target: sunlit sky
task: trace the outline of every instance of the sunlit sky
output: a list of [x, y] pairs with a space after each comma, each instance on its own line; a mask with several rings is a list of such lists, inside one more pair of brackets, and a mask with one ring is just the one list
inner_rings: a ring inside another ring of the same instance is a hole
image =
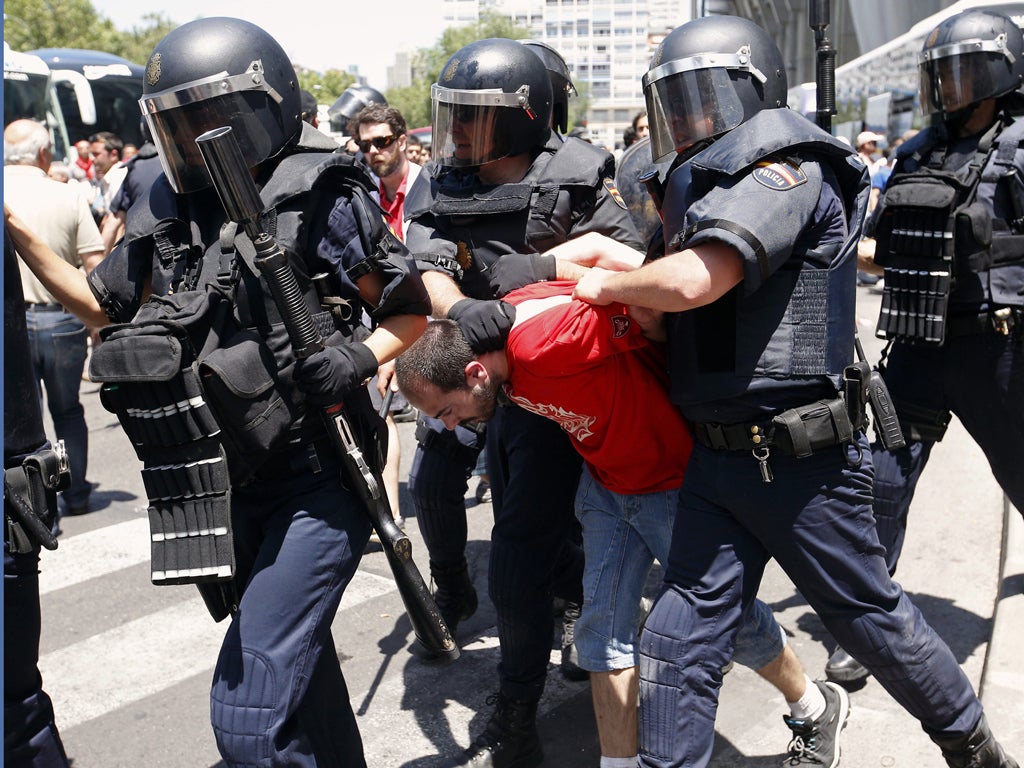
[[330, 2], [307, 0], [286, 0], [245, 3], [233, 0], [181, 0], [171, 3], [161, 0], [91, 0], [97, 11], [113, 21], [117, 28], [125, 30], [141, 24], [143, 15], [159, 12], [181, 24], [202, 16], [233, 16], [243, 18], [262, 27], [275, 37], [296, 64], [316, 70], [339, 69], [346, 70], [352, 65], [357, 65], [369, 84], [381, 90], [386, 88], [386, 67], [393, 64], [395, 51], [433, 46], [443, 29], [441, 0], [337, 0]]

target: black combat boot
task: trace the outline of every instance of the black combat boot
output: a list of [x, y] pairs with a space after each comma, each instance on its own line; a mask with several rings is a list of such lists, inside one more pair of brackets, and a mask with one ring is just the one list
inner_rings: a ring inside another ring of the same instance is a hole
[[490, 720], [484, 730], [463, 754], [456, 765], [474, 768], [532, 768], [543, 763], [543, 754], [535, 723], [537, 703], [514, 700], [500, 693], [488, 698], [486, 703], [496, 705]]
[[431, 578], [435, 585], [434, 598], [439, 610], [453, 637], [460, 622], [469, 618], [476, 612], [478, 605], [478, 596], [468, 573], [467, 563], [464, 558], [459, 564], [445, 567], [430, 565]]
[[1007, 755], [990, 730], [984, 715], [983, 715], [972, 733], [966, 736], [947, 738], [932, 737], [933, 741], [940, 746], [944, 758], [950, 768], [1019, 768], [1017, 761]]

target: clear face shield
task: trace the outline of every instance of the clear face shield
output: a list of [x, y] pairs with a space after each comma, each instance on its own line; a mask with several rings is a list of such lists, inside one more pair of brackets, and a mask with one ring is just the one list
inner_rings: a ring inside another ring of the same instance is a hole
[[212, 182], [195, 139], [208, 130], [230, 125], [248, 167], [253, 168], [272, 154], [276, 142], [281, 140], [279, 126], [266, 126], [260, 116], [270, 99], [280, 104], [283, 99], [264, 79], [260, 62], [256, 61], [244, 74], [231, 76], [225, 73], [145, 96], [139, 102], [159, 153], [163, 169], [176, 193], [188, 193], [211, 186]]
[[433, 116], [432, 135], [432, 157], [445, 167], [472, 167], [503, 158], [511, 153], [511, 138], [503, 124], [510, 115], [509, 110], [522, 110], [532, 119], [536, 119], [529, 103], [529, 86], [525, 85], [514, 93], [505, 93], [499, 89], [467, 90], [449, 89], [434, 83], [431, 90]]
[[949, 115], [995, 95], [999, 89], [993, 69], [993, 53], [1014, 63], [1014, 57], [1006, 46], [1006, 35], [1000, 35], [994, 40], [977, 39], [959, 42], [923, 51], [920, 58], [920, 101], [923, 114], [929, 116], [936, 114]]
[[744, 108], [729, 75], [729, 70], [744, 70], [764, 84], [767, 78], [751, 62], [748, 46], [734, 54], [704, 53], [668, 62], [649, 71], [642, 79], [647, 107], [653, 160], [657, 163], [667, 160], [701, 140], [718, 135], [738, 126], [743, 120]]

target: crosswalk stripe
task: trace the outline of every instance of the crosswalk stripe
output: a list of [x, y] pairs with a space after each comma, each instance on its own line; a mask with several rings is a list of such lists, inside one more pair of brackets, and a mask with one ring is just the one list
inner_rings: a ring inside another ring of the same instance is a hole
[[[43, 656], [38, 663], [48, 691], [60, 716], [61, 729], [68, 729], [154, 694], [200, 673], [211, 673], [227, 623], [216, 624], [211, 620], [198, 593], [195, 598], [130, 622]], [[396, 589], [391, 579], [359, 570], [343, 596], [340, 610], [346, 610]]]
[[150, 556], [150, 540], [148, 518], [142, 517], [71, 536], [60, 537], [58, 550], [51, 557], [45, 552], [42, 557], [39, 582], [41, 595], [79, 584], [88, 580], [147, 562]]

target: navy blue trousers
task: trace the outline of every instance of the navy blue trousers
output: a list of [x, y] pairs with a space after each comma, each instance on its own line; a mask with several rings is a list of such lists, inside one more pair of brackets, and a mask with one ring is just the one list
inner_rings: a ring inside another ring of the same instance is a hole
[[716, 451], [696, 445], [684, 479], [663, 590], [641, 635], [640, 683], [641, 766], [705, 766], [710, 760], [722, 670], [732, 656], [735, 637], [742, 615], [756, 596], [768, 558], [774, 558], [840, 644], [871, 671], [882, 686], [933, 735], [961, 735], [972, 730], [982, 715], [981, 705], [951, 651], [889, 575], [872, 516], [872, 471], [868, 441], [860, 434], [861, 466], [849, 466], [858, 451], [834, 447], [800, 460], [774, 451], [769, 461], [776, 480], [764, 484], [754, 458], [747, 452]]
[[[1024, 473], [1021, 462], [1024, 455], [1024, 341], [992, 332], [951, 338], [940, 348], [925, 348], [896, 343], [891, 349], [884, 372], [884, 378], [900, 415], [906, 419], [911, 409], [901, 409], [901, 404], [912, 403], [915, 410], [935, 414], [937, 420], [945, 420], [950, 412], [956, 415], [983, 451], [1000, 486], [1019, 511], [1024, 515]], [[873, 444], [875, 511], [880, 541], [886, 549], [886, 558], [890, 571], [894, 573], [903, 547], [909, 510], [916, 486], [934, 445], [935, 440], [908, 440], [908, 445], [899, 451], [888, 452], [878, 443]]]
[[353, 577], [370, 534], [370, 523], [358, 499], [341, 486], [339, 462], [332, 457], [321, 458], [324, 470], [314, 475], [301, 451], [277, 478], [261, 480], [231, 492], [238, 583], [245, 585], [239, 608], [227, 631], [216, 666], [211, 693], [211, 718], [219, 751], [231, 768], [270, 768], [275, 766], [356, 768], [365, 767], [362, 744], [330, 629], [344, 592]]
[[22, 554], [10, 554], [5, 541], [4, 552], [4, 765], [8, 768], [67, 768], [68, 762], [55, 722], [52, 702], [42, 687], [42, 680], [38, 667], [39, 645], [41, 626], [38, 573], [39, 565], [39, 550]]
[[460, 565], [464, 558], [468, 535], [465, 502], [469, 479], [483, 445], [481, 437], [474, 431], [460, 427], [449, 432], [440, 420], [422, 416], [421, 420], [432, 432], [428, 446], [418, 443], [409, 474], [408, 487], [414, 505], [417, 522], [427, 549], [431, 566], [443, 568]]
[[497, 613], [501, 660], [499, 666], [500, 688], [507, 697], [527, 701], [538, 701], [543, 691], [554, 633], [552, 601], [554, 595], [582, 604], [583, 555], [579, 525], [574, 513], [574, 499], [583, 463], [566, 433], [555, 422], [515, 406], [499, 407], [487, 431], [488, 468], [491, 481], [495, 524], [492, 532], [489, 571], [489, 594]]

